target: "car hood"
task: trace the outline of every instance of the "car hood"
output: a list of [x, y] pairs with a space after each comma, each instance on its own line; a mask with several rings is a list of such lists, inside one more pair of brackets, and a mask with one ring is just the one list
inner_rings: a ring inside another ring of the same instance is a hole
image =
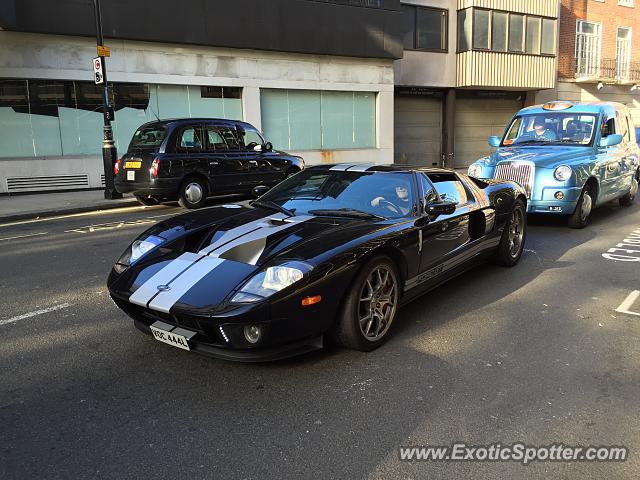
[[302, 261], [312, 268], [325, 259], [348, 249], [348, 245], [379, 231], [391, 228], [398, 222], [300, 215], [291, 217], [265, 209], [228, 206], [201, 210], [169, 219], [153, 227], [139, 237], [138, 241], [153, 236], [166, 239], [164, 244], [151, 251], [112, 282], [111, 292], [121, 297], [127, 297], [133, 303], [167, 313], [174, 307], [187, 307], [191, 310], [211, 311], [216, 309], [254, 274], [267, 267], [291, 261]]
[[536, 167], [543, 168], [555, 168], [561, 164], [568, 163], [578, 158], [591, 155], [591, 147], [583, 147], [552, 146], [548, 147], [532, 146], [530, 147], [512, 147], [500, 148], [489, 157], [489, 163], [494, 166], [499, 162], [508, 161], [530, 161], [535, 163]]

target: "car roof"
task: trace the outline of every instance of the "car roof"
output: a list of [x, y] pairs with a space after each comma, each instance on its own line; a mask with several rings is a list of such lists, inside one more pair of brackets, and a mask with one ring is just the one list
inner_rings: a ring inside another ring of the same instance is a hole
[[160, 119], [148, 122], [140, 126], [140, 128], [158, 125], [166, 126], [173, 125], [180, 125], [194, 123], [209, 123], [219, 125], [231, 126], [234, 127], [239, 125], [246, 129], [256, 130], [256, 128], [249, 123], [237, 120], [217, 118], [198, 117], [194, 118], [180, 118]]
[[540, 104], [524, 108], [519, 111], [518, 114], [535, 114], [558, 113], [571, 113], [576, 112], [598, 114], [604, 111], [613, 111], [617, 110], [626, 111], [627, 108], [624, 104], [616, 102], [601, 102], [593, 101], [589, 102], [567, 101], [557, 101], [548, 103], [565, 103], [570, 105], [570, 107], [562, 110], [547, 110], [543, 108], [545, 104]]
[[358, 163], [338, 163], [336, 164], [327, 164], [308, 166], [307, 169], [320, 170], [345, 171], [356, 172], [413, 172], [436, 173], [449, 173], [454, 172], [454, 170], [437, 167], [390, 164]]

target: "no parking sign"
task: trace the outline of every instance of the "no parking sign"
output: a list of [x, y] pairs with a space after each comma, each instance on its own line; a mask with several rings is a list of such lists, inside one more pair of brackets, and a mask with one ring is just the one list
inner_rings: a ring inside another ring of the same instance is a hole
[[93, 59], [92, 64], [93, 62], [94, 78], [95, 84], [102, 84], [104, 81], [103, 69], [102, 60], [100, 57], [97, 57]]

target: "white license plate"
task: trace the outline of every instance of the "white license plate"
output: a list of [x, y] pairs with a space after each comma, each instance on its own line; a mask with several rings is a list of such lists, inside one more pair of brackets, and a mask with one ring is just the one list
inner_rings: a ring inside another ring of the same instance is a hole
[[130, 181], [135, 181], [135, 171], [127, 171], [127, 180]]
[[156, 322], [150, 326], [154, 338], [159, 341], [185, 350], [190, 350], [188, 342], [196, 333], [182, 328], [173, 326], [162, 322]]

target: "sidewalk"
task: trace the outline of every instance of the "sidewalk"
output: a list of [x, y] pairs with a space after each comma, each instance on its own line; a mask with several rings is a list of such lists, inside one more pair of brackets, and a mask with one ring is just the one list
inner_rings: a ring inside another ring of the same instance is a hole
[[93, 191], [78, 191], [51, 193], [4, 196], [0, 196], [0, 222], [4, 222], [43, 217], [125, 207], [140, 205], [133, 196], [125, 194], [123, 199], [113, 200], [105, 200], [103, 189]]

